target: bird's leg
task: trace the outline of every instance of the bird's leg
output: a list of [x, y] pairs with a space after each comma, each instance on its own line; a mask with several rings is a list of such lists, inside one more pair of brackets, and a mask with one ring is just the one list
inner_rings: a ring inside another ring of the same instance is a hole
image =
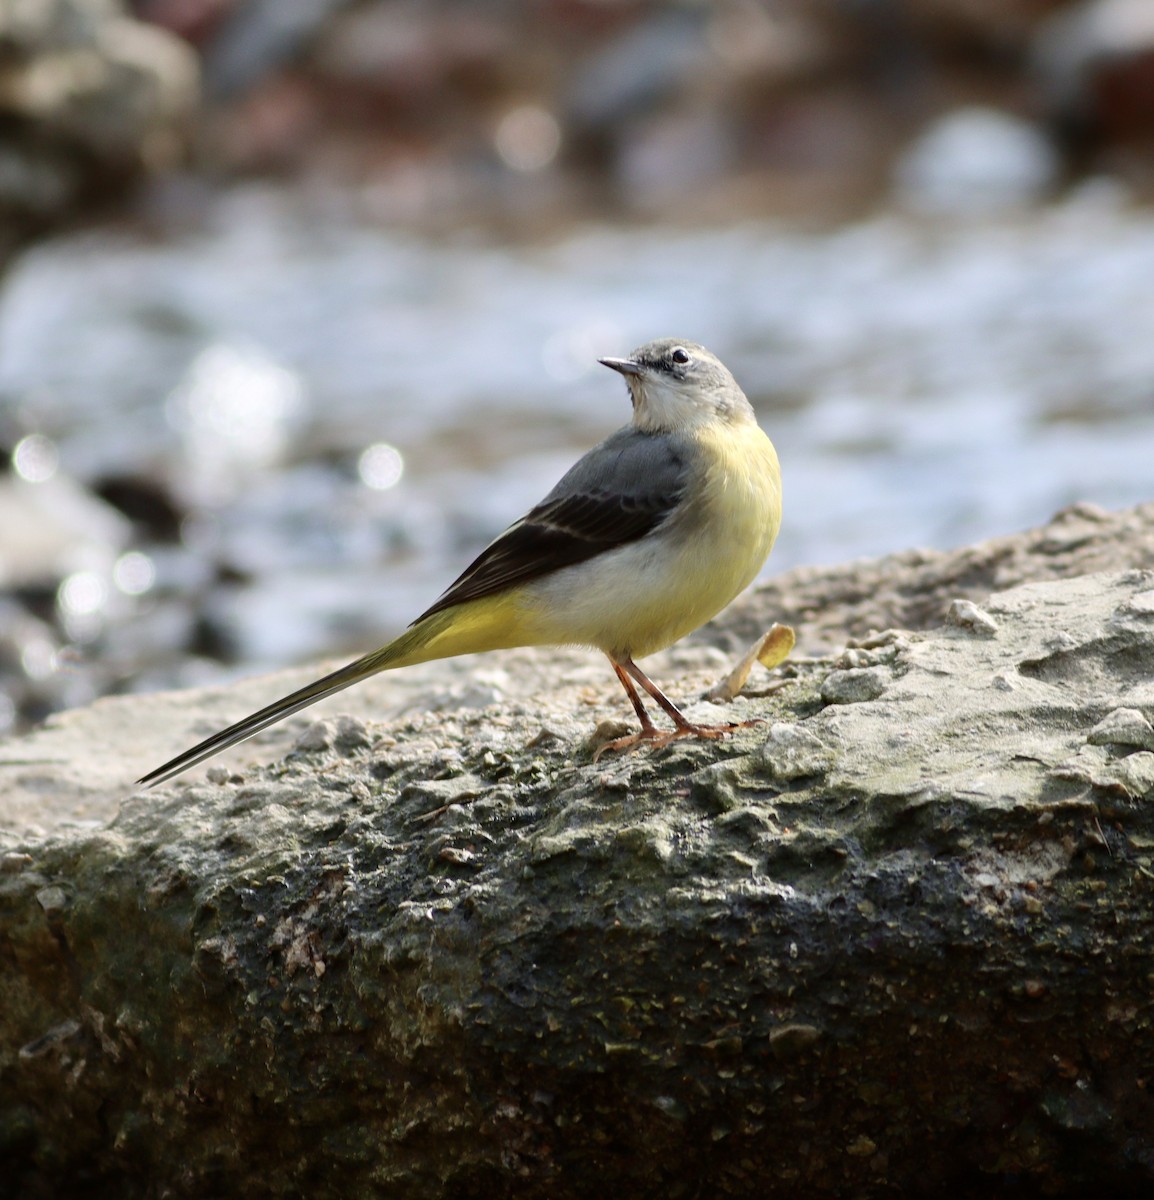
[[680, 710], [646, 674], [645, 674], [630, 657], [625, 664], [625, 668], [673, 720], [678, 731], [685, 735], [697, 729], [684, 715]]
[[[629, 750], [647, 742], [661, 747], [682, 737], [719, 738], [729, 734], [733, 729], [759, 723], [755, 721], [731, 723], [719, 726], [701, 725], [690, 722], [680, 710], [636, 664], [630, 656], [621, 661], [610, 659], [616, 673], [627, 693], [641, 724], [640, 732], [609, 741], [600, 747], [594, 755], [594, 762], [606, 751]], [[660, 730], [652, 723], [631, 680], [636, 680], [674, 722], [675, 729], [666, 731]]]
[[642, 736], [649, 737], [656, 737], [659, 732], [652, 723], [641, 699], [637, 692], [629, 675], [624, 667], [615, 661], [611, 660], [617, 677], [626, 691], [642, 728]]
[[662, 734], [653, 724], [635, 687], [632, 680], [624, 667], [614, 659], [609, 659], [618, 678], [627, 694], [641, 726], [640, 732], [612, 740], [600, 746], [592, 755], [595, 763], [606, 750], [623, 750], [633, 748], [645, 741], [661, 742]]

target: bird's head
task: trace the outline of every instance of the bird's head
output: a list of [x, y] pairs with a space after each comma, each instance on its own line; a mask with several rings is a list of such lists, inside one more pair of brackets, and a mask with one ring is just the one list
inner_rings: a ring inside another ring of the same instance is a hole
[[625, 358], [600, 358], [600, 363], [623, 374], [629, 387], [634, 411], [634, 425], [648, 432], [684, 430], [716, 421], [748, 421], [754, 419], [751, 406], [730, 372], [710, 351], [693, 342], [671, 338], [664, 338], [641, 345]]

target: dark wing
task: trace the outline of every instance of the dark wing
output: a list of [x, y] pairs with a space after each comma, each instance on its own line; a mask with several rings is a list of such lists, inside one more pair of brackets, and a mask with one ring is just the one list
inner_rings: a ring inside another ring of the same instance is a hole
[[667, 518], [685, 493], [686, 471], [681, 442], [667, 434], [646, 434], [629, 428], [619, 431], [578, 461], [540, 504], [488, 546], [437, 601], [418, 620], [468, 600], [477, 599], [579, 563], [645, 536]]

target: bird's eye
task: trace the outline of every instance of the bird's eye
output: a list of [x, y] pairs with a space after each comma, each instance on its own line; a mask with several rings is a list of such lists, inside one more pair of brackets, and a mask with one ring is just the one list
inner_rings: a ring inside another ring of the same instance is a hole
[[671, 352], [671, 360], [675, 363], [682, 365], [687, 364], [690, 360], [690, 355], [685, 349], [678, 347]]

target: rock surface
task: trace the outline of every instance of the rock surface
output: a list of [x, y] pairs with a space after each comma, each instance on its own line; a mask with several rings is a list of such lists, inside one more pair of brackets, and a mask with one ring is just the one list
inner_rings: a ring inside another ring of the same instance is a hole
[[[941, 624], [954, 599], [983, 600], [990, 592], [1028, 581], [1131, 568], [1154, 569], [1154, 502], [1114, 513], [1086, 503], [1063, 510], [1048, 525], [947, 552], [918, 550], [836, 566], [795, 569], [755, 588], [683, 645], [649, 660], [651, 673], [679, 696], [709, 689], [744, 650], [776, 620], [793, 625], [800, 639], [795, 655], [824, 655], [890, 627], [917, 631]], [[62, 822], [110, 820], [134, 779], [192, 742], [340, 664], [333, 662], [221, 686], [139, 697], [114, 697], [55, 715], [28, 736], [0, 743], [0, 829], [39, 837]], [[627, 710], [621, 693], [599, 655], [584, 651], [520, 650], [421, 666], [378, 676], [235, 749], [217, 763], [248, 766], [285, 755], [315, 716], [347, 714], [368, 720], [393, 719], [412, 712], [476, 709], [503, 701], [532, 706], [553, 729], [566, 728], [575, 745], [588, 736], [595, 718], [622, 717]]]
[[[310, 725], [295, 754], [265, 770], [133, 796], [111, 822], [8, 842], [0, 866], [0, 1143], [18, 1195], [618, 1196], [1146, 1195], [1154, 1179], [1150, 978], [1154, 835], [1154, 571], [1134, 569], [1025, 584], [991, 596], [968, 594], [922, 556], [923, 594], [903, 598], [911, 613], [939, 588], [964, 602], [939, 605], [937, 628], [869, 636], [832, 658], [795, 660], [788, 686], [748, 698], [741, 712], [766, 721], [729, 739], [590, 763], [588, 712], [574, 716], [574, 695], [597, 704], [609, 693], [573, 684], [558, 701], [546, 686], [485, 707], [442, 675], [446, 705], [372, 726], [354, 717]], [[969, 550], [972, 580], [1042, 544], [1036, 533], [999, 552]], [[1067, 515], [1059, 526], [1140, 524], [1139, 515]], [[680, 661], [719, 673], [702, 648]]]
[[860, 560], [833, 567], [802, 568], [785, 573], [741, 597], [722, 617], [714, 642], [730, 651], [756, 636], [770, 619], [792, 624], [799, 633], [799, 651], [822, 654], [841, 646], [846, 638], [863, 638], [890, 627], [922, 631], [942, 623], [954, 598], [967, 598], [980, 602], [989, 593], [1024, 583], [1133, 568], [1154, 569], [1154, 502], [1114, 512], [1086, 502], [1061, 510], [1046, 526], [994, 538], [952, 551], [913, 550], [872, 560]]

